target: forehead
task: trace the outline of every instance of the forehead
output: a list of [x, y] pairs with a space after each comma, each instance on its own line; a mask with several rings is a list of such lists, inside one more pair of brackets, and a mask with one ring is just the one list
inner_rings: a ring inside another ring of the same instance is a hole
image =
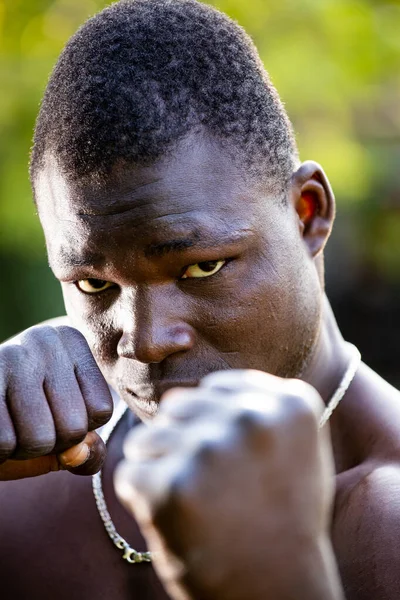
[[116, 169], [106, 182], [71, 182], [64, 176], [54, 160], [48, 159], [44, 168], [37, 177], [35, 190], [39, 213], [44, 230], [51, 263], [64, 261], [66, 255], [74, 254], [78, 262], [80, 254], [103, 256], [124, 245], [149, 248], [167, 244], [172, 241], [184, 244], [194, 240], [212, 243], [211, 238], [222, 239], [245, 232], [254, 233], [277, 203], [264, 192], [262, 185], [244, 175], [230, 154], [214, 142], [190, 138], [182, 142], [174, 152], [149, 166], [130, 165]]

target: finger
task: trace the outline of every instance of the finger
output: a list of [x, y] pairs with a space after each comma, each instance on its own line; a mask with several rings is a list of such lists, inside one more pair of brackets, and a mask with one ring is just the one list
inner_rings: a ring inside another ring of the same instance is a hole
[[270, 374], [256, 370], [248, 369], [235, 369], [215, 372], [208, 375], [203, 378], [200, 383], [200, 389], [204, 388], [209, 389], [215, 389], [228, 392], [254, 388], [273, 392], [280, 391], [285, 380]]
[[39, 458], [24, 460], [8, 460], [1, 465], [0, 466], [0, 481], [8, 481], [38, 476], [62, 469], [55, 455], [48, 455]]
[[10, 416], [13, 422], [17, 438], [17, 449], [12, 458], [18, 459], [28, 459], [51, 454], [56, 442], [56, 432], [52, 414], [42, 386], [38, 382], [34, 370], [22, 364], [16, 380], [10, 382], [7, 396], [7, 400]]
[[106, 457], [106, 448], [105, 444], [99, 435], [95, 432], [89, 432], [81, 443], [65, 451], [57, 456], [58, 461], [61, 466], [72, 473], [79, 475], [92, 475], [98, 472], [101, 468]]
[[78, 443], [83, 440], [88, 430], [88, 418], [85, 403], [82, 396], [80, 388], [77, 382], [72, 369], [66, 372], [60, 372], [60, 369], [55, 369], [46, 378], [43, 385], [44, 390], [50, 409], [52, 413], [56, 431], [56, 442], [53, 453], [57, 454]]
[[75, 376], [80, 388], [86, 407], [88, 419], [88, 429], [92, 430], [105, 424], [111, 417], [113, 410], [113, 402], [109, 388], [99, 368], [96, 363], [84, 336], [74, 329], [62, 326], [56, 329], [74, 365]]
[[168, 453], [178, 450], [181, 446], [182, 430], [176, 427], [170, 427], [158, 426], [154, 424], [150, 427], [146, 426], [138, 426], [126, 436], [123, 447], [126, 458], [131, 461], [140, 461], [159, 458]]
[[14, 427], [5, 401], [5, 397], [1, 394], [0, 401], [0, 464], [4, 462], [8, 457], [12, 455], [15, 450], [17, 443], [17, 439]]
[[305, 404], [306, 408], [310, 409], [316, 418], [320, 418], [325, 407], [322, 398], [316, 389], [308, 383], [298, 379], [287, 379], [285, 382], [285, 393], [289, 396], [291, 396], [295, 408], [299, 403], [300, 405]]
[[169, 500], [170, 490], [182, 471], [182, 458], [178, 453], [174, 453], [155, 461], [131, 461], [125, 460], [119, 463], [114, 473], [114, 484], [117, 495], [126, 508], [137, 517], [141, 523], [150, 522], [160, 506]]
[[194, 389], [174, 388], [166, 392], [162, 397], [158, 416], [154, 419], [153, 424], [166, 422], [177, 421], [185, 422], [200, 417], [205, 413], [218, 412], [220, 408], [208, 391], [198, 388]]
[[[146, 501], [146, 493], [138, 481], [143, 479], [144, 472], [149, 470], [146, 467], [146, 463], [142, 462], [137, 465], [126, 461], [121, 461], [117, 466], [114, 472], [114, 487], [116, 495], [126, 509], [137, 519], [139, 523], [148, 522], [152, 521], [148, 503]], [[146, 487], [146, 491], [148, 491], [149, 480]]]
[[93, 359], [94, 364], [82, 363], [75, 366], [75, 375], [78, 382], [85, 402], [88, 420], [88, 430], [91, 431], [107, 423], [111, 417], [113, 412], [113, 402], [110, 390], [104, 378]]

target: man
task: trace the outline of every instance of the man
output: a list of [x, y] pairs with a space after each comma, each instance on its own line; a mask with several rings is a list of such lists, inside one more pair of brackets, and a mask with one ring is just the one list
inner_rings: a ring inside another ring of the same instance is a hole
[[[45, 235], [50, 265], [62, 285], [68, 319], [30, 329], [1, 347], [0, 449], [1, 453], [1, 598], [167, 598], [216, 599], [397, 599], [400, 582], [397, 553], [400, 425], [399, 393], [359, 362], [357, 350], [343, 341], [323, 291], [323, 251], [334, 219], [334, 199], [324, 171], [314, 162], [300, 164], [289, 120], [247, 34], [223, 15], [193, 0], [137, 0], [117, 3], [87, 22], [69, 42], [51, 76], [37, 122], [30, 170], [34, 194]], [[105, 444], [94, 430], [110, 419], [111, 400], [106, 381], [131, 410], [124, 414], [118, 399], [111, 427], [101, 434], [109, 440], [102, 481], [94, 481], [98, 512], [88, 476], [99, 469], [105, 457]], [[136, 422], [136, 415], [146, 423], [126, 439], [125, 460], [118, 469], [124, 437]], [[147, 560], [143, 532], [162, 585]], [[336, 495], [331, 512], [335, 468]]]

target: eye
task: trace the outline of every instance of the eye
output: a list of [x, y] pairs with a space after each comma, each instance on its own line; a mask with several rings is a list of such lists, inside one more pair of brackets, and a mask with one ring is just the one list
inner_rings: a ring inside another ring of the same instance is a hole
[[77, 288], [81, 291], [88, 294], [94, 294], [102, 292], [114, 285], [110, 282], [102, 280], [89, 278], [91, 279], [81, 280], [76, 282]]
[[192, 278], [204, 278], [209, 277], [215, 274], [220, 271], [222, 267], [226, 264], [226, 260], [219, 260], [217, 261], [206, 261], [194, 264], [187, 267], [184, 273], [181, 277], [181, 279]]

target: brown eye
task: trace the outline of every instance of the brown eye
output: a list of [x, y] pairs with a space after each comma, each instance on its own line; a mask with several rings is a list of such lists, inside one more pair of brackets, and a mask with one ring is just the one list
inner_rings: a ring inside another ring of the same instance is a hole
[[82, 280], [75, 282], [78, 289], [85, 293], [90, 294], [94, 294], [102, 292], [107, 289], [113, 285], [112, 283], [107, 281], [96, 279], [89, 279]]
[[187, 267], [184, 273], [181, 277], [182, 279], [191, 278], [202, 278], [209, 277], [217, 273], [225, 264], [226, 260], [217, 260], [215, 261], [206, 261], [194, 264]]

